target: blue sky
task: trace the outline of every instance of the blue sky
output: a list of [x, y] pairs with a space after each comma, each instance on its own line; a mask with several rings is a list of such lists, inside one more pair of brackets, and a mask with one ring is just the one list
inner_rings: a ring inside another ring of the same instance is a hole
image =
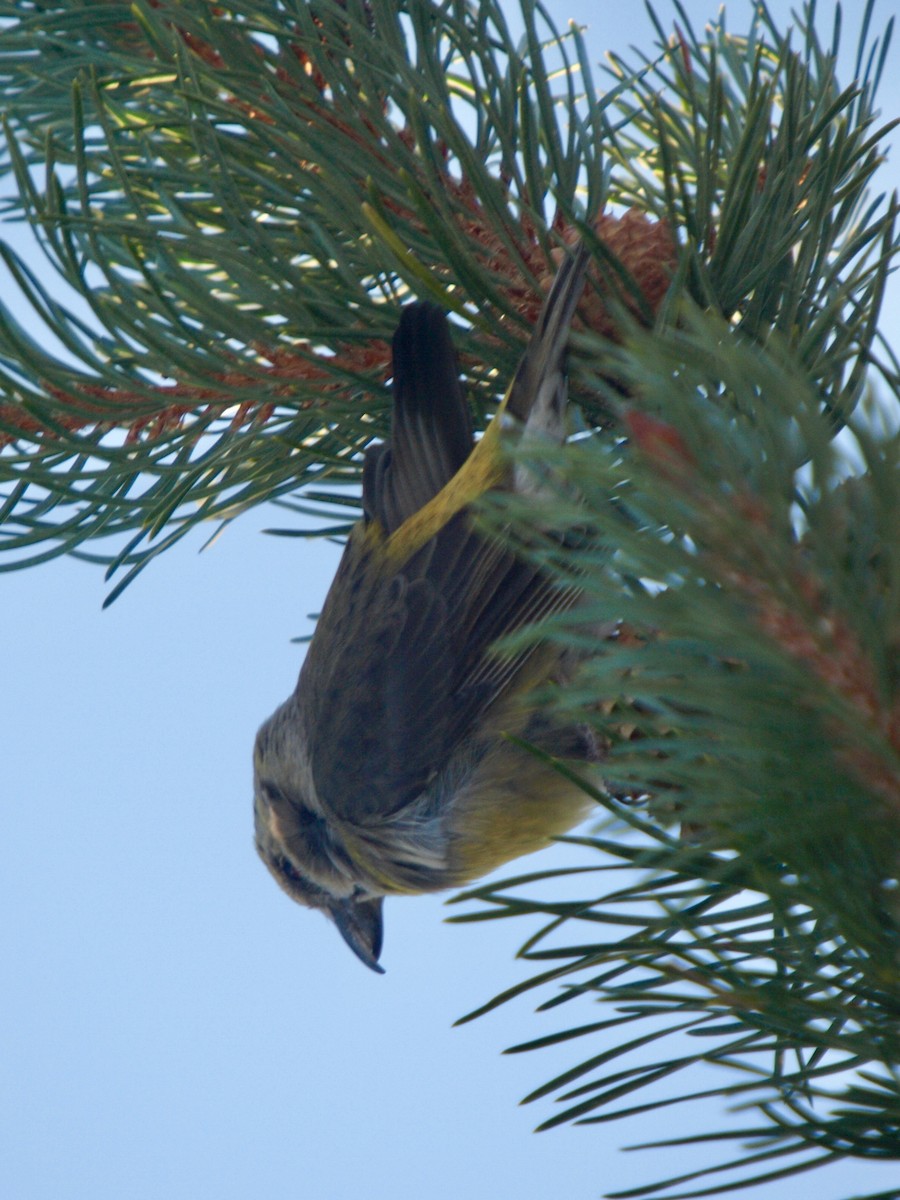
[[[531, 929], [522, 924], [447, 925], [441, 896], [388, 902], [384, 977], [365, 971], [321, 918], [293, 906], [273, 884], [252, 849], [250, 750], [257, 725], [293, 687], [303, 651], [288, 639], [307, 630], [306, 614], [319, 608], [338, 557], [336, 547], [261, 536], [260, 530], [287, 518], [270, 510], [250, 513], [200, 556], [198, 539], [164, 555], [107, 612], [100, 609], [106, 590], [100, 570], [68, 559], [1, 577], [5, 685], [0, 692], [6, 784], [0, 814], [0, 949], [5, 973], [0, 995], [0, 1195], [10, 1200], [248, 1200], [269, 1195], [306, 1200], [460, 1200], [586, 1200], [710, 1160], [706, 1154], [625, 1154], [618, 1146], [717, 1125], [716, 1107], [668, 1110], [644, 1123], [532, 1132], [551, 1104], [517, 1107], [521, 1096], [588, 1053], [579, 1046], [501, 1058], [503, 1047], [557, 1029], [569, 1018], [536, 1013], [527, 998], [461, 1029], [452, 1021], [527, 974], [513, 953]], [[791, 1200], [802, 1192], [825, 1200], [892, 1184], [900, 1172], [848, 1164], [796, 1181], [744, 1193], [760, 1200]], [[588, 22], [597, 58], [606, 47], [650, 46], [646, 20], [629, 7], [554, 1], [553, 14]], [[536, 860], [541, 867], [585, 860], [573, 850], [557, 846]], [[896, 80], [889, 79], [881, 97], [887, 116], [900, 112]], [[733, 5], [730, 27], [742, 27], [749, 5]], [[586, 1001], [577, 1020], [599, 1020], [602, 1010]], [[715, 14], [715, 6], [690, 2], [695, 18]], [[845, 5], [845, 26], [852, 29], [858, 5]], [[898, 182], [895, 162], [883, 186]]]

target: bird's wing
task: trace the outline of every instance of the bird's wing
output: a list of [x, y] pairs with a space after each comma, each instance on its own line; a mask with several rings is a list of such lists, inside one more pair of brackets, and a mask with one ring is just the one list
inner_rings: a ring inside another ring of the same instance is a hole
[[472, 431], [446, 317], [436, 306], [421, 301], [404, 307], [393, 342], [393, 410], [391, 440], [367, 452], [363, 483], [363, 503], [367, 521], [354, 532], [326, 602], [298, 684], [298, 697], [317, 790], [337, 814], [357, 821], [368, 815], [388, 815], [418, 795], [448, 752], [454, 639], [447, 623], [447, 603], [430, 581], [422, 555], [411, 572], [398, 571], [386, 561], [387, 538], [443, 489], [472, 452]]
[[[497, 486], [499, 457], [482, 441], [475, 451], [446, 318], [433, 305], [418, 303], [405, 307], [394, 341], [394, 411], [391, 444], [369, 456], [364, 479], [364, 504], [369, 521], [355, 530], [326, 603], [297, 688], [316, 789], [337, 815], [358, 822], [387, 816], [413, 801], [445, 765], [462, 740], [480, 728], [488, 711], [533, 663], [530, 651], [511, 659], [492, 650], [495, 640], [574, 604], [578, 590], [560, 588], [494, 540], [474, 531], [464, 500], [443, 501], [464, 475], [475, 496], [478, 486]], [[528, 415], [524, 389], [562, 388], [567, 327], [582, 287], [586, 259], [582, 251], [562, 265], [511, 393], [522, 415]], [[433, 532], [412, 531], [424, 505], [433, 513]], [[469, 468], [477, 459], [495, 482], [479, 485], [480, 472]], [[545, 309], [561, 310], [560, 320]]]
[[428, 302], [416, 302], [404, 307], [393, 341], [393, 412], [390, 442], [370, 448], [366, 456], [363, 486], [363, 503], [367, 516], [378, 520], [386, 534], [393, 533], [403, 522], [440, 492], [467, 459], [474, 445], [471, 422], [459, 378], [458, 366], [446, 318], [441, 310]]
[[381, 819], [405, 807], [419, 796], [465, 738], [479, 731], [491, 706], [508, 693], [522, 671], [530, 669], [530, 654], [502, 657], [491, 650], [496, 639], [574, 604], [577, 590], [560, 588], [496, 543], [473, 530], [467, 513], [455, 518], [398, 573], [384, 573], [383, 545], [361, 526], [354, 532], [359, 544], [346, 553], [323, 611], [298, 683], [298, 698], [316, 791], [335, 815], [355, 823]]
[[416, 580], [383, 571], [383, 538], [360, 525], [354, 530], [322, 612], [298, 681], [297, 698], [316, 791], [336, 815], [353, 822], [391, 814], [417, 796], [446, 752], [447, 688], [453, 673], [444, 602], [437, 592]]

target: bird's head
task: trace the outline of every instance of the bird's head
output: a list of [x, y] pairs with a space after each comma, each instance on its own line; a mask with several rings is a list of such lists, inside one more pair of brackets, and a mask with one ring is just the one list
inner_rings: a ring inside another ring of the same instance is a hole
[[255, 839], [258, 853], [281, 888], [297, 903], [322, 911], [332, 920], [349, 947], [370, 968], [381, 973], [378, 963], [383, 938], [382, 895], [375, 892], [353, 861], [336, 823], [325, 816], [316, 794], [307, 757], [300, 742], [302, 725], [293, 712], [284, 712], [293, 703], [289, 700], [258, 732], [254, 755], [254, 793]]

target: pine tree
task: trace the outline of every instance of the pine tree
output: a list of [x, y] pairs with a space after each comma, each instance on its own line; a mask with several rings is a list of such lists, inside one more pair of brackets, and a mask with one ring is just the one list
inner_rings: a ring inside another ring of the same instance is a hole
[[[706, 1194], [849, 1156], [900, 1158], [900, 608], [899, 362], [878, 334], [879, 308], [897, 247], [896, 202], [869, 195], [889, 127], [878, 128], [873, 100], [891, 36], [871, 37], [867, 8], [851, 85], [836, 79], [839, 23], [824, 45], [810, 5], [790, 37], [761, 6], [739, 37], [719, 23], [698, 34], [680, 11], [676, 31], [636, 63], [613, 56], [611, 78], [598, 87], [578, 28], [559, 34], [535, 0], [521, 0], [522, 41], [495, 0], [209, 3], [0, 3], [7, 168], [17, 186], [5, 212], [29, 220], [60, 280], [91, 308], [86, 321], [5, 242], [0, 251], [20, 290], [0, 307], [0, 568], [24, 567], [67, 552], [105, 563], [115, 598], [153, 558], [203, 522], [216, 527], [269, 500], [321, 532], [338, 536], [355, 516], [362, 448], [387, 432], [389, 339], [405, 297], [431, 297], [451, 312], [474, 407], [483, 426], [514, 368], [559, 252], [580, 236], [593, 252], [594, 270], [572, 341], [571, 388], [584, 420], [579, 437], [540, 463], [552, 491], [539, 529], [510, 497], [484, 502], [478, 519], [565, 580], [578, 579], [586, 603], [539, 632], [586, 651], [577, 683], [545, 702], [592, 728], [607, 765], [603, 832], [576, 839], [585, 852], [580, 899], [559, 901], [553, 875], [529, 875], [467, 893], [480, 907], [460, 920], [543, 914], [547, 924], [521, 951], [538, 973], [480, 1010], [535, 987], [547, 1008], [575, 1003], [578, 1022], [516, 1051], [582, 1038], [587, 1058], [531, 1095], [561, 1094], [562, 1107], [544, 1126], [664, 1108], [698, 1063], [720, 1069], [718, 1094], [753, 1113], [733, 1161], [628, 1194]], [[24, 299], [55, 345], [35, 337], [17, 315]], [[692, 1033], [691, 1052], [669, 1053], [667, 1031]]]

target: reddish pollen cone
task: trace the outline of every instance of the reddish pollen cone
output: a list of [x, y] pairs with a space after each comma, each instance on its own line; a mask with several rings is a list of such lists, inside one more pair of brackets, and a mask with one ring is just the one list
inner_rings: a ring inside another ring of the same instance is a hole
[[680, 475], [693, 468], [696, 464], [692, 453], [685, 443], [679, 431], [672, 425], [658, 418], [636, 410], [625, 413], [623, 420], [632, 440], [646, 456], [670, 473]]

